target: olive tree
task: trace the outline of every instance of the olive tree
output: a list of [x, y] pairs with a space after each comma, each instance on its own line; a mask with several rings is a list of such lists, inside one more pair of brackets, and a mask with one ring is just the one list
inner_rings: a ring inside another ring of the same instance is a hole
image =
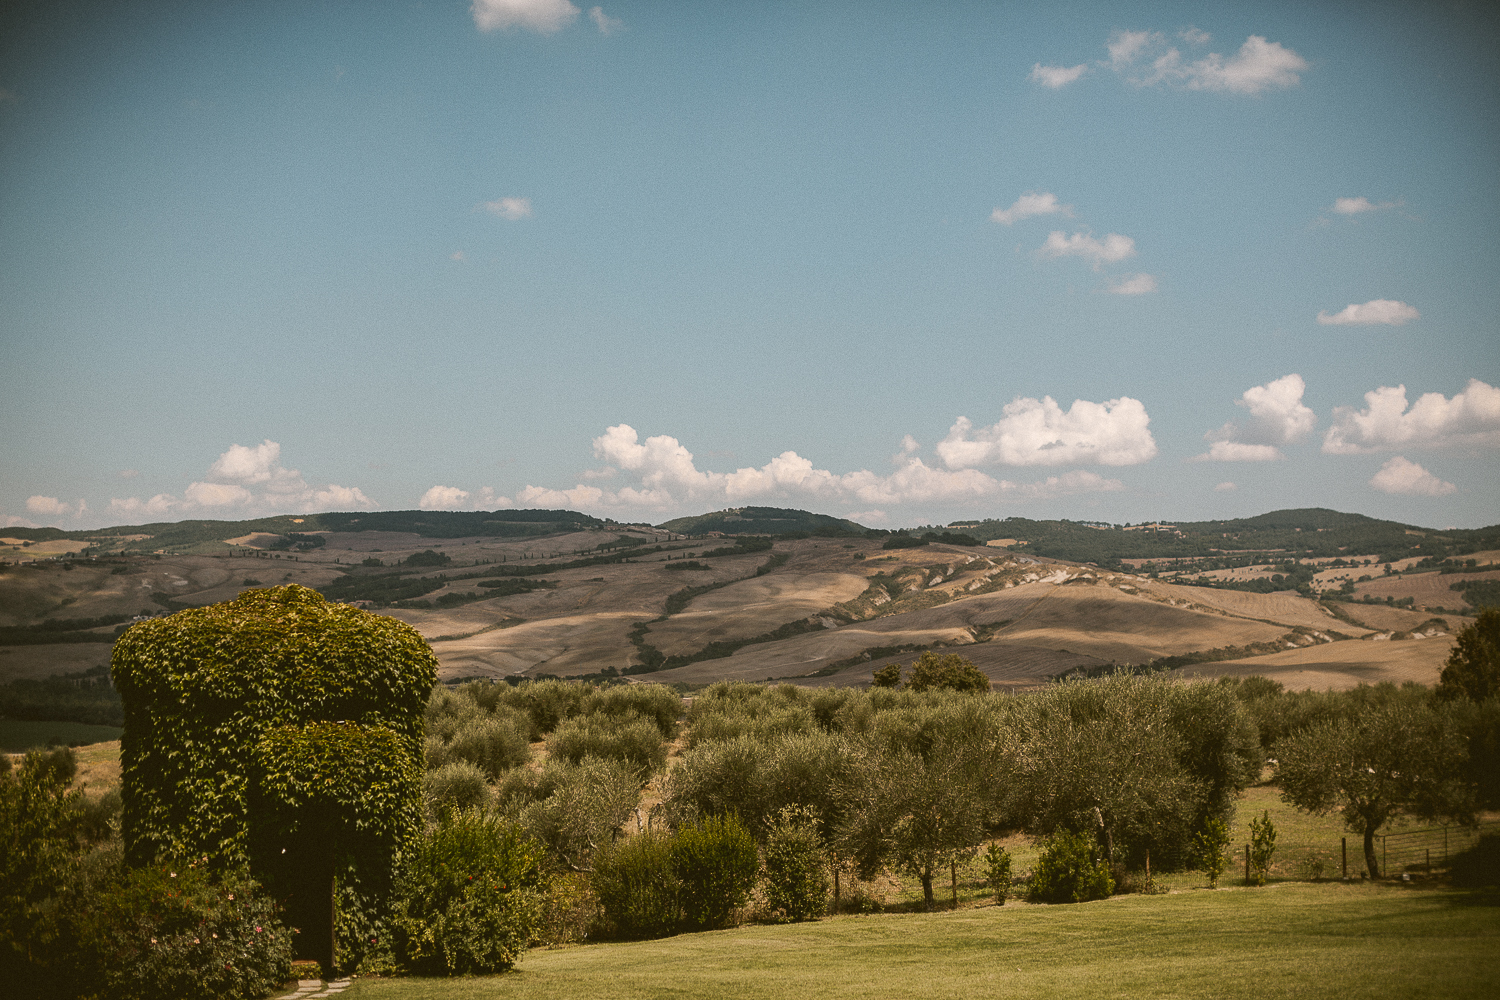
[[1468, 753], [1456, 713], [1448, 706], [1434, 706], [1424, 697], [1406, 696], [1356, 714], [1319, 722], [1273, 746], [1273, 764], [1283, 800], [1318, 815], [1338, 811], [1351, 832], [1362, 834], [1367, 871], [1371, 878], [1381, 877], [1374, 841], [1375, 834], [1393, 818], [1403, 814], [1423, 818], [1447, 816], [1466, 821], [1472, 810], [1472, 792], [1461, 778]]
[[1466, 697], [1475, 702], [1500, 694], [1500, 608], [1490, 608], [1481, 611], [1474, 623], [1458, 632], [1453, 650], [1441, 675], [1438, 691], [1444, 697]]

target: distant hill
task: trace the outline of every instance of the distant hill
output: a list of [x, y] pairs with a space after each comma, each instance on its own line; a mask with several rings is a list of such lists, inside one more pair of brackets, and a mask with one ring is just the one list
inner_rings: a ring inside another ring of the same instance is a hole
[[1500, 526], [1440, 531], [1321, 508], [1280, 510], [1249, 518], [1198, 522], [1162, 522], [1138, 525], [1120, 525], [1067, 521], [1040, 521], [1023, 518], [958, 522], [967, 533], [984, 540], [1009, 538], [1026, 543], [1026, 551], [1042, 556], [1111, 565], [1123, 559], [1235, 558], [1270, 552], [1306, 557], [1334, 557], [1357, 554], [1381, 556], [1381, 562], [1432, 555], [1441, 557], [1500, 547]]
[[540, 537], [605, 525], [609, 522], [575, 511], [529, 509], [486, 511], [419, 511], [347, 512], [279, 516], [239, 521], [193, 520], [110, 527], [92, 530], [66, 531], [55, 528], [2, 528], [5, 536], [34, 542], [73, 539], [103, 542], [136, 536], [146, 536], [109, 546], [127, 551], [176, 551], [207, 543], [215, 543], [257, 532], [286, 535], [323, 531], [344, 533], [370, 531], [405, 532], [433, 538], [484, 537]]
[[818, 535], [864, 534], [868, 529], [851, 520], [795, 509], [748, 506], [670, 520], [657, 526], [666, 530], [687, 535], [702, 535], [713, 531], [728, 534], [781, 534], [800, 532]]

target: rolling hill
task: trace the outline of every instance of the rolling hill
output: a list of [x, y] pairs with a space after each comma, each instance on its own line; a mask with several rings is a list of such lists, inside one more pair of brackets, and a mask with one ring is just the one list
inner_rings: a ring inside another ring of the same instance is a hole
[[[131, 618], [226, 600], [249, 587], [298, 583], [411, 622], [434, 645], [444, 678], [523, 676], [647, 678], [691, 686], [728, 678], [814, 685], [864, 685], [875, 668], [931, 648], [961, 650], [999, 686], [1023, 689], [1060, 676], [1150, 665], [1183, 673], [1267, 673], [1295, 687], [1348, 686], [1368, 679], [1435, 681], [1456, 630], [1471, 620], [1472, 607], [1446, 583], [1500, 576], [1500, 548], [1449, 556], [1487, 534], [1400, 528], [1428, 548], [1384, 571], [1378, 550], [1359, 551], [1354, 540], [1389, 541], [1389, 522], [1290, 511], [1237, 523], [1241, 542], [1342, 532], [1338, 557], [1236, 550], [1236, 558], [1273, 562], [1233, 571], [1255, 577], [1296, 562], [1302, 587], [1253, 593], [1230, 580], [1199, 587], [1202, 562], [1174, 554], [1207, 535], [1088, 527], [1064, 522], [1005, 522], [1009, 547], [943, 544], [886, 550], [886, 535], [825, 515], [771, 508], [744, 508], [660, 526], [621, 525], [565, 511], [409, 512], [152, 525], [24, 539], [13, 528], [0, 543], [0, 681], [88, 671], [107, 664], [112, 640]], [[1062, 537], [1078, 534], [1131, 547], [1116, 565], [1044, 555], [1052, 529]], [[775, 530], [767, 534], [702, 537], [714, 524]], [[1344, 584], [1388, 593], [1344, 593]]]

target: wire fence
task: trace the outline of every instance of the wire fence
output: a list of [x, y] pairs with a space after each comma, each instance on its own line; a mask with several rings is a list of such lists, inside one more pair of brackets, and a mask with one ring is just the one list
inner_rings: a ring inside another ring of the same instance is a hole
[[[1455, 857], [1476, 844], [1483, 835], [1500, 833], [1500, 820], [1486, 820], [1475, 826], [1445, 826], [1403, 831], [1375, 837], [1375, 850], [1382, 874], [1425, 873], [1447, 869]], [[1348, 845], [1349, 853], [1355, 856], [1351, 865], [1356, 871], [1363, 867], [1363, 850], [1358, 838], [1350, 837], [1354, 843]]]

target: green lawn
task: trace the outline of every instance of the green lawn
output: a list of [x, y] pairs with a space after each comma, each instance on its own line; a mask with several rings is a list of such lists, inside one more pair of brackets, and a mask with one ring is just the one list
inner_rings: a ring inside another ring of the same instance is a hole
[[343, 995], [358, 1000], [427, 1000], [605, 998], [787, 998], [992, 997], [1203, 997], [1488, 998], [1500, 995], [1500, 898], [1397, 884], [1287, 883], [1266, 888], [1185, 891], [1163, 896], [1126, 896], [1082, 905], [979, 907], [943, 913], [842, 917], [794, 926], [755, 926], [648, 942], [600, 944], [527, 953], [514, 973], [486, 978], [359, 980]]

